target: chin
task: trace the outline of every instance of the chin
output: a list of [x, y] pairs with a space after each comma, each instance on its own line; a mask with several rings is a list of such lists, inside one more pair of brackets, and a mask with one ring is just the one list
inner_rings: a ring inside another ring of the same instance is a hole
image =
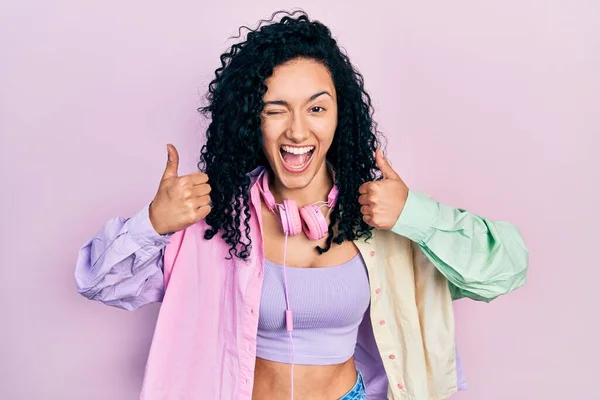
[[308, 171], [300, 176], [295, 175], [291, 176], [284, 171], [283, 174], [277, 173], [277, 177], [283, 186], [288, 189], [302, 189], [308, 186], [311, 182], [314, 177], [315, 173], [309, 173]]

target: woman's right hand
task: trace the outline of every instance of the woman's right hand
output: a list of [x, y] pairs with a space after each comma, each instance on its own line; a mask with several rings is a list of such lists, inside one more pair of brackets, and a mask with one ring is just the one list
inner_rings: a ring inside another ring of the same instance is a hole
[[150, 220], [156, 232], [162, 235], [183, 230], [206, 217], [211, 210], [209, 194], [211, 190], [207, 175], [200, 172], [182, 176], [178, 176], [179, 154], [173, 145], [167, 144], [168, 158], [166, 167], [160, 182], [158, 190], [149, 208], [149, 214]]

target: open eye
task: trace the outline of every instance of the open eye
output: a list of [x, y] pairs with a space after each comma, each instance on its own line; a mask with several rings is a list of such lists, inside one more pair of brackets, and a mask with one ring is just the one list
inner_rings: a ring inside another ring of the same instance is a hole
[[310, 109], [310, 111], [313, 113], [320, 113], [326, 110], [322, 107], [320, 106], [315, 106]]

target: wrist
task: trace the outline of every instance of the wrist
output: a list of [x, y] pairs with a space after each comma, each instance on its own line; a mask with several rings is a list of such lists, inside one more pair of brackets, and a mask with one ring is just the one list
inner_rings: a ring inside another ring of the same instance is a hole
[[154, 205], [154, 201], [152, 201], [149, 206], [149, 211], [148, 209], [149, 215], [149, 219], [152, 226], [156, 233], [162, 236], [164, 236], [167, 232], [162, 229], [160, 225], [156, 223], [155, 216], [155, 211], [153, 205]]

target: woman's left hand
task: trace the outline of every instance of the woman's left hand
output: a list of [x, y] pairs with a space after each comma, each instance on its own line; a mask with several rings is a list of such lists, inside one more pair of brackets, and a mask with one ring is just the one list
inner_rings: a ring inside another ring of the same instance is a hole
[[376, 154], [376, 163], [383, 176], [383, 180], [367, 182], [361, 185], [359, 189], [359, 200], [364, 221], [369, 225], [380, 230], [390, 230], [394, 225], [398, 219], [404, 207], [408, 195], [409, 189], [400, 177], [393, 169], [384, 156], [381, 149], [377, 149]]

